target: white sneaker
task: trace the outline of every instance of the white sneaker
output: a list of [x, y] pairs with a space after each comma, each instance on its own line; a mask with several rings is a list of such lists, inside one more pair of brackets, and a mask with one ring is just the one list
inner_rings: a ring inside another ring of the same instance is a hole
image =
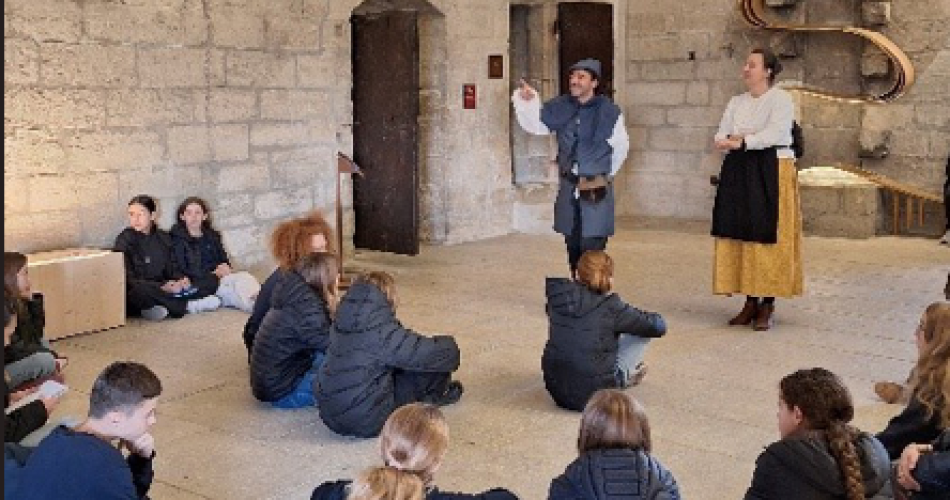
[[157, 305], [150, 308], [141, 311], [141, 316], [145, 319], [151, 321], [160, 321], [164, 319], [168, 316], [169, 313], [166, 307], [159, 305]]
[[950, 245], [950, 229], [947, 230], [947, 231], [942, 238], [941, 237], [940, 243], [944, 245]]
[[194, 314], [217, 310], [222, 304], [220, 298], [215, 295], [210, 295], [201, 299], [188, 301], [187, 308], [188, 313]]

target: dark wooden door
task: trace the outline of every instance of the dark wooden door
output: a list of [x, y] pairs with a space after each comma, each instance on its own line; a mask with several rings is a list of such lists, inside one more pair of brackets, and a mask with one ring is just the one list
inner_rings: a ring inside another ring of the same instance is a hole
[[568, 69], [581, 59], [590, 58], [598, 59], [602, 63], [603, 74], [599, 84], [599, 92], [613, 98], [614, 88], [613, 84], [614, 78], [613, 72], [614, 64], [613, 14], [611, 4], [570, 2], [558, 4], [559, 57], [560, 67], [560, 93], [567, 93], [569, 89]]
[[415, 12], [394, 11], [386, 13], [352, 17], [353, 47], [354, 159], [364, 172], [364, 177], [354, 177], [355, 247], [411, 255], [419, 254], [418, 209], [419, 177], [418, 172], [419, 58], [417, 17]]

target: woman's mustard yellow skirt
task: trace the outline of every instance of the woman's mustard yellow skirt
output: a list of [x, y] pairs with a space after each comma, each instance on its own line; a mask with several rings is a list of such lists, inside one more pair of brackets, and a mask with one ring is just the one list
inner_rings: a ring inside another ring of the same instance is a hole
[[716, 237], [713, 279], [713, 290], [715, 294], [740, 294], [761, 297], [777, 297], [788, 298], [803, 294], [802, 247], [802, 226], [798, 179], [794, 161], [790, 158], [779, 158], [779, 198], [777, 240], [776, 244], [764, 244]]

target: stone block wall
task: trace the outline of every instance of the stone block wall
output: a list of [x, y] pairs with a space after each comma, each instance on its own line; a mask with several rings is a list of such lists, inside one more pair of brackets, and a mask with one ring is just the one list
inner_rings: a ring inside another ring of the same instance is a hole
[[[770, 33], [754, 30], [742, 23], [733, 0], [693, 0], [671, 4], [638, 2], [627, 3], [627, 63], [625, 112], [634, 147], [627, 168], [618, 181], [622, 191], [617, 205], [622, 214], [710, 218], [714, 191], [707, 180], [720, 169], [721, 155], [712, 151], [711, 140], [729, 97], [744, 91], [739, 74], [746, 55], [753, 46], [770, 46], [782, 56], [785, 70], [778, 80], [801, 81], [843, 93], [860, 93], [885, 87], [891, 81], [886, 59], [851, 35]], [[779, 0], [768, 3], [772, 19], [817, 25], [854, 25], [882, 31], [909, 54], [917, 70], [917, 82], [906, 96], [887, 106], [842, 104], [806, 96], [798, 97], [799, 118], [804, 129], [806, 152], [800, 167], [845, 162], [859, 165], [936, 192], [944, 179], [944, 166], [950, 151], [948, 66], [950, 62], [950, 2], [870, 1]], [[861, 158], [878, 145], [887, 151], [887, 158]], [[943, 221], [937, 211], [929, 219], [935, 225]]]
[[130, 1], [16, 0], [4, 3], [5, 37], [5, 137], [4, 180], [6, 187], [4, 248], [31, 251], [73, 245], [110, 246], [115, 235], [126, 225], [125, 204], [134, 195], [147, 192], [161, 203], [161, 225], [166, 228], [173, 222], [177, 205], [187, 195], [198, 195], [210, 200], [216, 222], [239, 266], [252, 266], [267, 262], [266, 239], [276, 221], [314, 209], [333, 210], [335, 153], [342, 145], [340, 124], [347, 122], [349, 96], [344, 85], [349, 42], [346, 25], [329, 21], [329, 1], [203, 0]]

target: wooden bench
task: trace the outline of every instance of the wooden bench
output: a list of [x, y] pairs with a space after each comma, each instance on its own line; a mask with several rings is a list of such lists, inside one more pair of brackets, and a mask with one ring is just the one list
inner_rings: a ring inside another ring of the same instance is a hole
[[[926, 202], [931, 202], [941, 206], [945, 203], [943, 197], [939, 194], [928, 192], [918, 187], [903, 183], [883, 175], [852, 165], [838, 163], [833, 166], [840, 170], [857, 175], [879, 186], [892, 194], [892, 228], [895, 235], [900, 233], [901, 227], [900, 212], [902, 196], [905, 201], [906, 207], [905, 211], [906, 219], [905, 227], [909, 229], [914, 226], [915, 219], [919, 226], [923, 226], [925, 221], [925, 212], [924, 207]], [[917, 217], [914, 217], [915, 204], [917, 209]]]

